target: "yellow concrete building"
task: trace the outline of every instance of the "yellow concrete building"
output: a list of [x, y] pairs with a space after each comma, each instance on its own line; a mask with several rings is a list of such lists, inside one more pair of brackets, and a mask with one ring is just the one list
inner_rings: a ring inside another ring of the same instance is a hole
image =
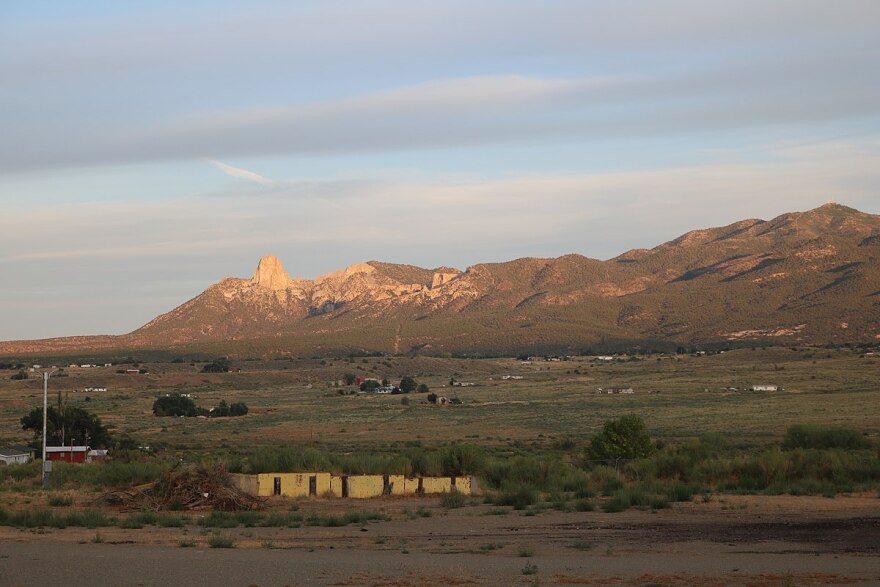
[[253, 475], [236, 474], [232, 475], [233, 480], [240, 489], [252, 495], [266, 497], [272, 496], [293, 497], [331, 497], [361, 499], [385, 496], [400, 496], [433, 495], [456, 491], [468, 495], [478, 495], [478, 487], [475, 479], [470, 476], [456, 477], [407, 477], [403, 475], [336, 475], [321, 472], [313, 473], [265, 473]]

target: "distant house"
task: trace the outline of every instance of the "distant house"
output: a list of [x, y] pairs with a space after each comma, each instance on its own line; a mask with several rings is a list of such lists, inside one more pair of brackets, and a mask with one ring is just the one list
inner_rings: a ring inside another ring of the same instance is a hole
[[760, 384], [751, 386], [751, 391], [779, 391], [779, 385], [767, 384]]
[[616, 388], [598, 388], [597, 393], [602, 394], [634, 394], [635, 392], [632, 387], [622, 388]]
[[46, 447], [46, 459], [49, 461], [61, 461], [71, 463], [85, 463], [87, 455], [90, 450], [88, 446], [62, 446], [58, 447]]
[[5, 465], [29, 463], [32, 458], [32, 454], [31, 452], [9, 447], [10, 448], [0, 448], [0, 464]]
[[477, 384], [473, 382], [466, 382], [456, 381], [452, 383], [453, 386], [462, 387], [469, 387], [474, 386]]
[[132, 368], [134, 369], [126, 369], [125, 372], [127, 374], [140, 374], [140, 369]]
[[105, 449], [90, 449], [86, 454], [85, 462], [89, 463], [96, 462], [101, 462], [106, 460], [109, 455], [109, 451]]

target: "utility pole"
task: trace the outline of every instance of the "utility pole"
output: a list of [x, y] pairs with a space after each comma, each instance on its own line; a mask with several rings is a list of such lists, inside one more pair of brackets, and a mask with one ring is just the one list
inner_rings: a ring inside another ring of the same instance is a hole
[[44, 490], [48, 488], [49, 480], [49, 475], [52, 469], [51, 462], [47, 461], [47, 453], [46, 449], [47, 443], [47, 404], [48, 382], [49, 378], [56, 369], [48, 370], [42, 372], [43, 378], [43, 422], [42, 445], [42, 467], [43, 471], [42, 478], [42, 486]]

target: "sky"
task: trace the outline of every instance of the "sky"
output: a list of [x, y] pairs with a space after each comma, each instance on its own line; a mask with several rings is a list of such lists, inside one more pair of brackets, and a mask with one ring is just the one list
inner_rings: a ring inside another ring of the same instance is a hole
[[690, 230], [814, 208], [831, 201], [880, 214], [880, 6], [876, 0], [604, 0], [284, 1], [166, 1], [2, 0], [0, 15], [0, 340], [127, 333], [189, 299], [226, 276], [250, 277], [261, 255], [278, 255], [291, 275], [310, 278], [369, 259], [434, 268], [576, 253], [605, 260], [630, 249], [655, 246]]

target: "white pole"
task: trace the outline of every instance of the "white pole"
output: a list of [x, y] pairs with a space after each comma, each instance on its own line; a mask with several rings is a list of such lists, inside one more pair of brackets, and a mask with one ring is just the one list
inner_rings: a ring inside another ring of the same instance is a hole
[[43, 469], [42, 484], [43, 489], [47, 489], [49, 482], [49, 474], [51, 470], [51, 464], [47, 462], [46, 458], [47, 434], [47, 402], [48, 382], [50, 375], [56, 371], [54, 368], [50, 370], [43, 371], [43, 389], [44, 393], [43, 402], [43, 424], [42, 447], [42, 467]]
[[43, 402], [43, 422], [42, 445], [42, 466], [43, 470], [42, 481], [42, 485], [43, 489], [46, 489], [48, 485], [48, 474], [46, 461], [47, 431], [47, 393], [48, 387], [49, 371], [43, 371], [43, 389], [44, 393]]

